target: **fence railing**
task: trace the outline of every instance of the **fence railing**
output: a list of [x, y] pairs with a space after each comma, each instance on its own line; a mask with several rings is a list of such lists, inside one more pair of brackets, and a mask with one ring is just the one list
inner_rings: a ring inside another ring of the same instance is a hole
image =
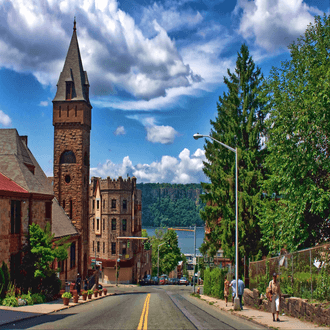
[[322, 298], [321, 292], [330, 280], [330, 243], [303, 250], [292, 253], [283, 254], [276, 257], [254, 262], [250, 262], [249, 267], [250, 289], [258, 288], [261, 293], [265, 292], [273, 273], [276, 272], [281, 286], [282, 293], [297, 297], [309, 299], [318, 298]]

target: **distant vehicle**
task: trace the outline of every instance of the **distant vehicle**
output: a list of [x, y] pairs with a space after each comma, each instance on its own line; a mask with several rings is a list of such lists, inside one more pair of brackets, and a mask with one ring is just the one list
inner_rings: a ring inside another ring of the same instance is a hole
[[161, 277], [164, 277], [165, 281], [164, 285], [165, 284], [168, 284], [169, 283], [169, 279], [168, 275], [164, 274], [162, 274]]
[[175, 285], [175, 278], [169, 278], [169, 283], [167, 284]]
[[153, 276], [155, 277], [152, 277], [151, 284], [156, 285], [160, 284], [159, 283], [159, 278], [157, 276]]
[[179, 279], [177, 278], [173, 278], [172, 280], [174, 285], [178, 285], [179, 283]]
[[159, 279], [159, 284], [161, 285], [165, 285], [166, 283], [165, 277], [161, 276]]
[[182, 277], [180, 280], [179, 284], [182, 285], [186, 285], [186, 287], [189, 283], [189, 282], [186, 277]]
[[140, 282], [141, 285], [150, 285], [151, 283], [151, 275], [145, 275], [144, 277]]

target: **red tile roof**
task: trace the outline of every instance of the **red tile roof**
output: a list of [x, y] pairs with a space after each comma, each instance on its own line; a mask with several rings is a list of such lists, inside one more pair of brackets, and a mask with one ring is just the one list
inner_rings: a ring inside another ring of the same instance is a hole
[[15, 192], [24, 193], [28, 193], [28, 191], [24, 189], [13, 181], [7, 177], [0, 173], [0, 190], [5, 191]]

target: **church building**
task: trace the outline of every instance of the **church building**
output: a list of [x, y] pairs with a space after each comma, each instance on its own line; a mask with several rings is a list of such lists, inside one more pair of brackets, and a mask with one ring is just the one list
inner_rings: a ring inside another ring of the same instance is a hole
[[74, 21], [73, 34], [62, 71], [57, 84], [57, 91], [53, 103], [54, 148], [54, 171], [53, 184], [54, 194], [59, 203], [68, 215], [79, 234], [77, 250], [77, 270], [82, 276], [86, 276], [88, 268], [89, 245], [88, 232], [89, 196], [88, 192], [89, 188], [90, 152], [91, 106], [89, 98], [89, 85], [87, 73], [83, 68], [77, 37], [76, 28], [76, 22]]

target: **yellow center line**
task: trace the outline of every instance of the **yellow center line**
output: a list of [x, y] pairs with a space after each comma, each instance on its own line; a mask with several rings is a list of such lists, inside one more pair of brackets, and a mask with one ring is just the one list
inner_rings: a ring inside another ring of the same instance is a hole
[[142, 330], [142, 326], [143, 326], [143, 330], [147, 330], [147, 321], [149, 308], [150, 294], [148, 294], [144, 303], [144, 305], [143, 310], [141, 315], [139, 324], [137, 330]]
[[144, 321], [144, 325], [143, 330], [147, 330], [148, 317], [149, 307], [150, 298], [150, 294], [148, 294], [147, 298], [148, 300], [146, 308], [146, 311]]

